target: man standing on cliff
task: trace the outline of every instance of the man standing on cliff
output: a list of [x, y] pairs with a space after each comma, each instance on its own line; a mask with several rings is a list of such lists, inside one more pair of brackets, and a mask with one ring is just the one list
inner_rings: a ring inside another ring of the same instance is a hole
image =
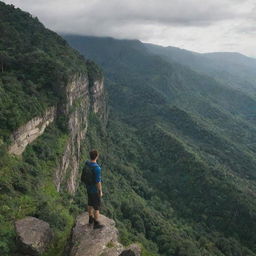
[[101, 198], [103, 195], [102, 190], [101, 169], [99, 165], [97, 164], [97, 160], [99, 156], [98, 152], [95, 150], [93, 150], [89, 152], [90, 156], [90, 161], [88, 160], [85, 164], [82, 173], [81, 179], [82, 181], [86, 186], [88, 197], [88, 208], [89, 220], [89, 224], [93, 224], [94, 229], [99, 229], [104, 227], [104, 225], [101, 225], [99, 221]]

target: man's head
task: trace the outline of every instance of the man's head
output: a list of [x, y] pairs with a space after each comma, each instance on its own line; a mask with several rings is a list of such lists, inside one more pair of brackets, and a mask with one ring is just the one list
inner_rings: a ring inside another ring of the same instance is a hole
[[90, 160], [95, 161], [98, 159], [98, 155], [99, 155], [97, 151], [98, 150], [93, 150], [89, 152], [90, 156]]

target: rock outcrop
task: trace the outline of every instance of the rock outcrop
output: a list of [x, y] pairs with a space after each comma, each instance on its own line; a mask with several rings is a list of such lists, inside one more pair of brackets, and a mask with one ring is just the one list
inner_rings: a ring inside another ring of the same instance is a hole
[[47, 110], [44, 115], [32, 119], [13, 133], [11, 137], [12, 142], [9, 148], [9, 153], [17, 155], [21, 155], [28, 145], [44, 132], [46, 127], [56, 119], [60, 115], [65, 115], [68, 121], [69, 138], [62, 156], [61, 157], [58, 166], [55, 171], [54, 180], [57, 190], [60, 191], [62, 187], [71, 194], [74, 194], [77, 186], [77, 182], [82, 142], [85, 138], [88, 125], [88, 117], [90, 112], [96, 113], [103, 121], [106, 121], [106, 108], [104, 88], [104, 78], [99, 76], [94, 80], [89, 82], [88, 74], [84, 74], [77, 74], [72, 77], [65, 87], [65, 98], [62, 104], [58, 104], [58, 108], [52, 107]]
[[46, 111], [44, 115], [40, 117], [36, 117], [31, 120], [24, 125], [19, 128], [12, 134], [11, 139], [12, 142], [9, 148], [9, 153], [16, 155], [21, 155], [25, 149], [27, 145], [33, 142], [36, 138], [42, 134], [47, 126], [54, 121], [56, 110], [53, 106]]
[[141, 249], [138, 245], [134, 244], [129, 246], [128, 248], [124, 248], [124, 246], [118, 242], [118, 232], [115, 226], [115, 222], [112, 220], [102, 215], [100, 217], [100, 221], [104, 226], [104, 228], [94, 230], [92, 226], [88, 224], [88, 215], [89, 214], [85, 213], [77, 217], [76, 224], [74, 228], [73, 228], [71, 241], [70, 256], [121, 256], [119, 255], [128, 256], [141, 256]]
[[62, 157], [60, 160], [60, 163], [55, 173], [55, 183], [58, 191], [60, 191], [61, 186], [64, 186], [70, 193], [74, 193], [76, 188], [76, 181], [78, 173], [81, 147], [81, 143], [85, 136], [87, 130], [88, 122], [88, 112], [90, 107], [89, 86], [88, 77], [83, 75], [76, 75], [68, 84], [66, 87], [66, 105], [64, 108], [63, 114], [68, 117], [68, 121], [69, 139]]
[[76, 75], [71, 79], [66, 88], [66, 96], [67, 102], [64, 108], [64, 114], [68, 116], [69, 139], [59, 165], [56, 171], [55, 180], [55, 184], [59, 192], [62, 186], [67, 189], [69, 193], [74, 194], [76, 190], [81, 150], [81, 144], [86, 135], [88, 124], [88, 115], [90, 111], [98, 114], [101, 119], [106, 119], [106, 114], [105, 110], [106, 106], [105, 101], [103, 78], [95, 81], [89, 87], [89, 80], [87, 75]]
[[93, 86], [90, 88], [90, 92], [92, 101], [92, 111], [95, 113], [99, 114], [102, 120], [105, 120], [107, 115], [106, 104], [104, 104], [105, 100], [104, 86], [104, 82], [103, 78], [99, 78], [101, 79], [96, 80], [93, 82]]
[[17, 235], [17, 239], [19, 248], [19, 252], [21, 252], [27, 255], [36, 256], [40, 255], [44, 252], [46, 251], [50, 244], [53, 237], [53, 233], [48, 223], [33, 217], [27, 217], [22, 219], [15, 222], [15, 226]]
[[83, 214], [78, 216], [75, 227], [74, 227], [72, 235], [72, 248], [69, 256], [96, 256], [102, 254], [109, 244], [116, 244], [118, 236], [118, 232], [116, 228], [115, 229], [115, 224], [113, 220], [107, 218], [102, 215], [100, 221], [106, 226], [101, 230], [93, 230], [92, 226], [88, 225], [88, 214]]

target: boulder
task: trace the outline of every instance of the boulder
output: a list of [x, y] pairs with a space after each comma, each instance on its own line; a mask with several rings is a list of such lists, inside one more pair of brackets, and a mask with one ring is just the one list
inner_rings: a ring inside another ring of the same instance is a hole
[[78, 216], [76, 220], [76, 224], [74, 228], [73, 227], [71, 242], [70, 256], [94, 256], [104, 255], [109, 255], [110, 251], [112, 251], [113, 255], [119, 255], [118, 253], [119, 251], [115, 254], [114, 250], [118, 242], [118, 232], [115, 226], [115, 222], [112, 220], [102, 215], [101, 214], [99, 220], [104, 226], [104, 228], [94, 230], [92, 225], [88, 225], [88, 215], [89, 214], [85, 213]]
[[19, 250], [19, 252], [23, 253], [27, 255], [36, 256], [40, 255], [46, 251], [50, 244], [53, 238], [53, 233], [48, 223], [44, 221], [38, 219], [34, 217], [26, 217], [15, 222], [15, 227], [17, 235], [17, 239]]

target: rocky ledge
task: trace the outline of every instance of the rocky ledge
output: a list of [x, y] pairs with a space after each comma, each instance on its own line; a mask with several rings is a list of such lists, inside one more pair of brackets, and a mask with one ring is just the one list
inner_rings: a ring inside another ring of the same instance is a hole
[[115, 226], [115, 222], [113, 220], [106, 217], [102, 215], [100, 217], [100, 221], [104, 226], [104, 228], [94, 230], [92, 226], [88, 224], [88, 215], [89, 214], [85, 213], [78, 216], [77, 218], [75, 227], [73, 228], [70, 251], [70, 256], [141, 256], [141, 251], [140, 247], [136, 244], [131, 245], [126, 248], [118, 242], [118, 232]]
[[[65, 250], [66, 250], [65, 255], [74, 256], [141, 256], [141, 249], [139, 245], [133, 244], [125, 248], [118, 240], [118, 231], [115, 226], [115, 222], [111, 219], [108, 218], [103, 215], [100, 216], [100, 221], [104, 226], [103, 228], [94, 230], [92, 225], [88, 224], [88, 213], [83, 213], [77, 217], [75, 226], [72, 231], [71, 238], [68, 245]], [[33, 217], [27, 217], [16, 221], [15, 226], [17, 235], [18, 249], [18, 255], [31, 256], [35, 256], [46, 255], [43, 253], [47, 253], [47, 250], [51, 245], [53, 241], [53, 233], [48, 223]]]

